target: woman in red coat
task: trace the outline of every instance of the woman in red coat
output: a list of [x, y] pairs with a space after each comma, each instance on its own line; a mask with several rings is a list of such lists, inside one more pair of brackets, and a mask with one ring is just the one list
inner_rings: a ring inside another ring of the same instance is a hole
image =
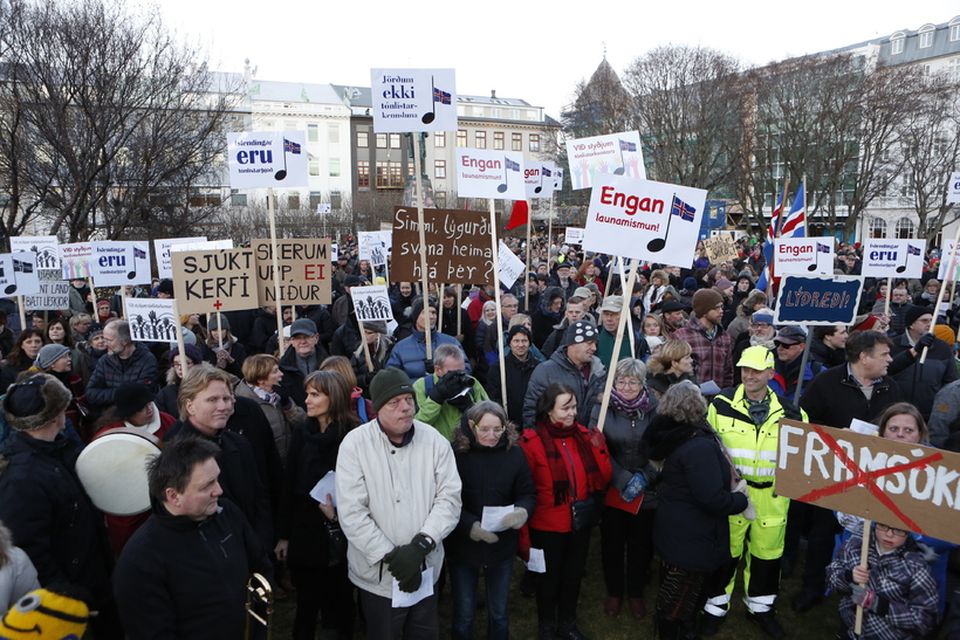
[[540, 577], [536, 592], [540, 638], [584, 639], [576, 624], [576, 609], [589, 546], [590, 533], [599, 520], [602, 494], [606, 489], [612, 474], [610, 459], [602, 434], [577, 423], [577, 399], [574, 391], [564, 384], [550, 384], [537, 402], [535, 428], [526, 430], [522, 436], [521, 446], [531, 469], [537, 492], [537, 506], [529, 523], [531, 548], [543, 550], [547, 572]]

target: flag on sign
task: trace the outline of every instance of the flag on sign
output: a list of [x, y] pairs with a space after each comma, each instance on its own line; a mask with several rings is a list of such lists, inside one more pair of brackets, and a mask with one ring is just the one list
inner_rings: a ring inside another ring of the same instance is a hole
[[448, 105], [451, 104], [451, 93], [442, 90], [438, 88], [434, 87], [433, 92], [433, 96], [434, 102], [439, 102], [439, 103]]
[[822, 243], [817, 243], [817, 251], [820, 253], [830, 253], [830, 249], [829, 245], [821, 244]]
[[805, 208], [804, 183], [801, 184], [795, 196], [792, 206], [782, 222], [779, 237], [784, 238], [793, 238], [805, 237]]
[[696, 209], [673, 195], [673, 197], [671, 208], [671, 215], [676, 215], [680, 216], [682, 220], [692, 222], [695, 220]]
[[297, 155], [301, 154], [301, 144], [297, 143], [284, 138], [284, 153], [291, 153]]
[[134, 253], [134, 257], [137, 259], [146, 259], [147, 257], [146, 252], [138, 248], [134, 247], [133, 251]]
[[14, 272], [19, 273], [23, 273], [28, 274], [33, 273], [33, 265], [27, 262], [22, 261], [15, 259], [12, 260]]
[[916, 246], [907, 244], [907, 249], [908, 255], [912, 255], [919, 256], [921, 255], [920, 248]]
[[629, 141], [619, 140], [620, 150], [625, 151], [635, 152], [637, 148], [635, 143]]
[[513, 161], [505, 157], [505, 167], [509, 170], [520, 172], [520, 167], [519, 163]]
[[552, 176], [552, 172], [547, 168], [546, 167], [542, 167], [542, 175], [545, 177], [550, 177]]

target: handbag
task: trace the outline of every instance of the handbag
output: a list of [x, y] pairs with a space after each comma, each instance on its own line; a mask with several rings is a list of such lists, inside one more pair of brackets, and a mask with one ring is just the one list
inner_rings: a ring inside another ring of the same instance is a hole
[[327, 563], [329, 567], [336, 566], [345, 562], [347, 553], [347, 540], [338, 522], [324, 519], [324, 527], [327, 539], [327, 555], [328, 559]]
[[574, 501], [571, 503], [572, 523], [572, 529], [575, 531], [582, 531], [594, 526], [599, 523], [601, 511], [600, 506], [600, 501], [596, 494], [592, 494], [585, 500]]

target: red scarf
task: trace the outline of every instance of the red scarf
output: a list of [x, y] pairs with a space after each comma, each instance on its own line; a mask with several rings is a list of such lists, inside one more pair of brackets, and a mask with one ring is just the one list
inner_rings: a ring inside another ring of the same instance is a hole
[[570, 481], [563, 455], [559, 450], [556, 443], [556, 439], [565, 438], [572, 438], [576, 444], [576, 450], [588, 477], [588, 493], [603, 491], [605, 484], [596, 459], [594, 449], [588, 435], [580, 430], [579, 426], [575, 422], [570, 428], [555, 424], [541, 422], [536, 425], [536, 430], [544, 448], [553, 483], [554, 505], [560, 505], [570, 501]]

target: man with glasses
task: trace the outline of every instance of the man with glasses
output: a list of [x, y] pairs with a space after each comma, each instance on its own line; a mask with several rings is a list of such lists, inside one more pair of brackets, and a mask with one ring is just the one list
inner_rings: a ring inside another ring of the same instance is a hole
[[320, 344], [318, 331], [315, 322], [308, 318], [300, 318], [292, 323], [289, 344], [279, 363], [280, 368], [284, 375], [281, 383], [281, 387], [286, 395], [290, 397], [296, 404], [305, 409], [306, 392], [304, 388], [304, 382], [307, 376], [318, 370], [320, 365], [328, 354], [325, 348]]
[[[400, 369], [388, 367], [373, 377], [370, 390], [377, 418], [350, 431], [340, 444], [336, 468], [337, 505], [339, 522], [348, 542], [347, 555], [349, 578], [359, 589], [369, 639], [439, 638], [439, 625], [436, 595], [431, 587], [438, 580], [444, 557], [442, 541], [458, 524], [461, 507], [461, 483], [450, 442], [431, 426], [415, 419], [414, 389], [409, 377]], [[394, 607], [391, 598], [416, 592], [425, 586], [424, 597], [408, 606]]]
[[[889, 327], [892, 334], [901, 333], [904, 329], [905, 313], [911, 305], [911, 299], [905, 286], [901, 285], [895, 287], [891, 293], [891, 299], [889, 309]], [[886, 310], [886, 302], [885, 297], [877, 300], [871, 311], [872, 314], [884, 314]]]

